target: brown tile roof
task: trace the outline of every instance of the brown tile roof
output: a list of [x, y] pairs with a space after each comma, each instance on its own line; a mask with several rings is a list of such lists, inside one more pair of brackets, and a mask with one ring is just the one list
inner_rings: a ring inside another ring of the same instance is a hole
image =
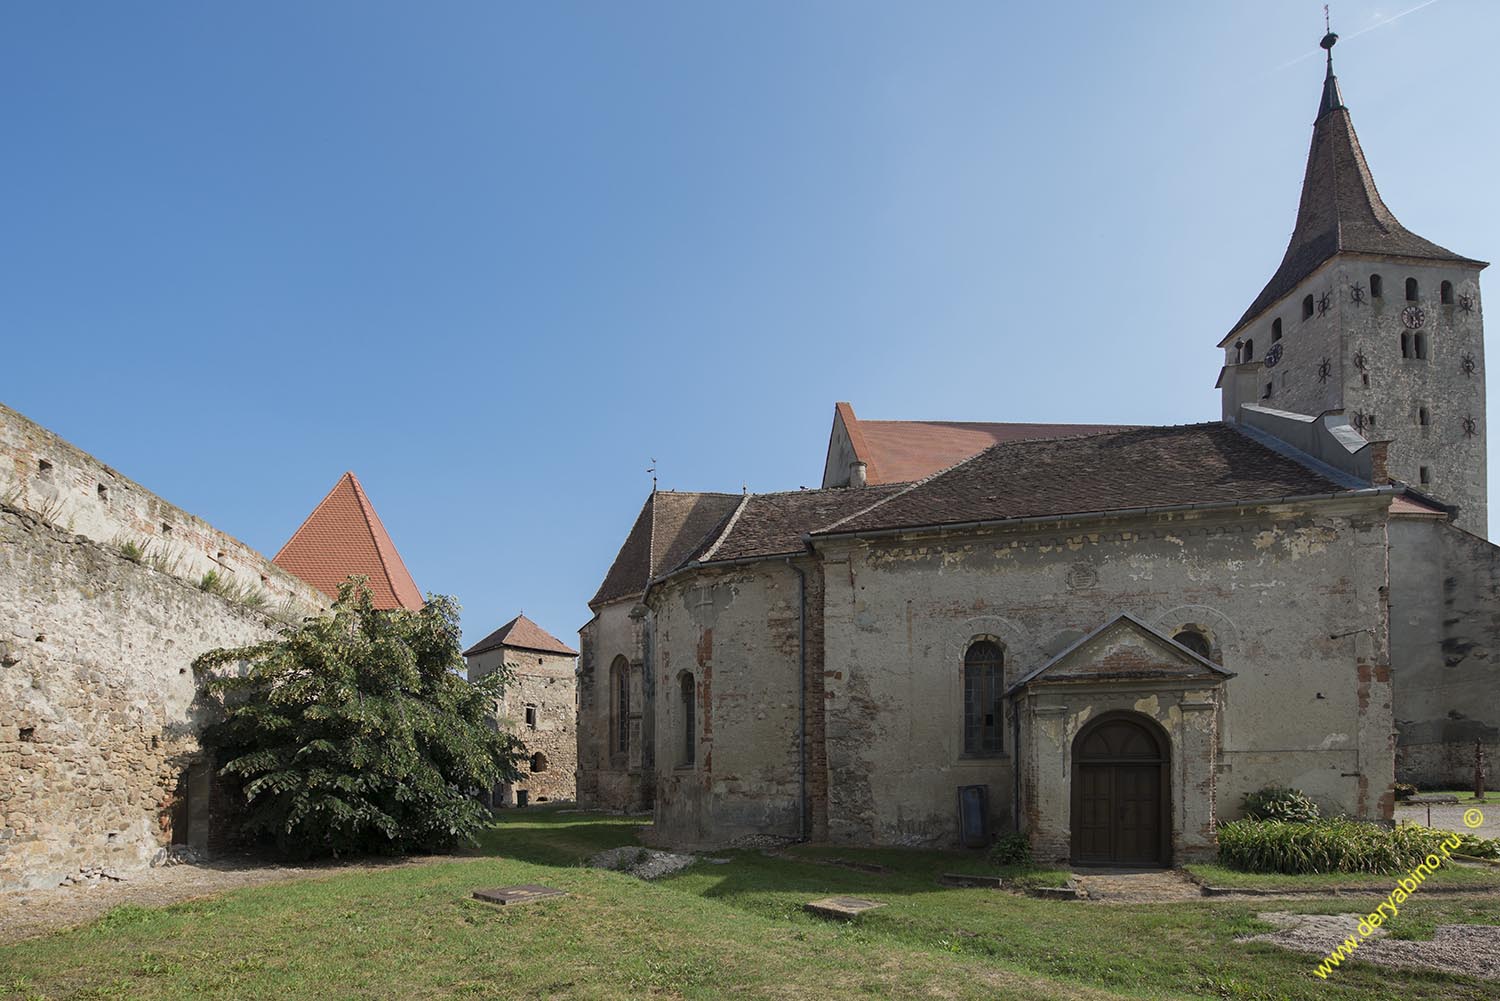
[[1332, 72], [1330, 59], [1307, 161], [1296, 224], [1280, 266], [1220, 346], [1224, 346], [1236, 332], [1292, 290], [1329, 258], [1340, 252], [1464, 263], [1484, 268], [1484, 263], [1458, 255], [1409, 231], [1394, 216], [1381, 198]]
[[932, 477], [906, 487], [813, 534], [850, 532], [1108, 511], [1181, 504], [1271, 500], [1287, 496], [1342, 492], [1348, 489], [1220, 422], [1194, 425], [1146, 428], [1063, 439], [1024, 441], [997, 445]]
[[598, 590], [588, 604], [593, 607], [642, 593], [651, 579], [682, 562], [731, 515], [742, 499], [741, 494], [654, 491], [648, 498]]
[[383, 609], [400, 607], [415, 610], [424, 606], [423, 598], [357, 478], [347, 471], [271, 561], [331, 597], [336, 597], [339, 585], [350, 575], [367, 575], [374, 605]]
[[900, 491], [905, 485], [889, 484], [858, 488], [835, 488], [749, 495], [721, 531], [707, 541], [691, 558], [705, 563], [800, 553], [806, 550], [802, 535], [840, 520]]
[[1393, 498], [1390, 509], [1391, 515], [1402, 516], [1446, 517], [1448, 513], [1447, 509], [1409, 494], [1399, 494]]
[[1131, 425], [865, 420], [857, 419], [850, 404], [841, 402], [835, 405], [857, 457], [866, 463], [867, 484], [878, 484], [909, 482], [924, 478], [998, 443], [1019, 440], [1066, 437], [1121, 430]]
[[464, 652], [465, 657], [478, 655], [503, 646], [547, 653], [576, 656], [577, 652], [521, 614], [511, 620]]

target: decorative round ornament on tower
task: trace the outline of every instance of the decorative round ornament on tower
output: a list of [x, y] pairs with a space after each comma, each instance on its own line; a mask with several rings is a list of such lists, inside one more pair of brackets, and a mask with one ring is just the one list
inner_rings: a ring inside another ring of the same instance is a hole
[[1424, 326], [1425, 322], [1425, 312], [1420, 306], [1414, 305], [1409, 305], [1402, 312], [1401, 317], [1404, 324], [1408, 329], [1418, 329]]

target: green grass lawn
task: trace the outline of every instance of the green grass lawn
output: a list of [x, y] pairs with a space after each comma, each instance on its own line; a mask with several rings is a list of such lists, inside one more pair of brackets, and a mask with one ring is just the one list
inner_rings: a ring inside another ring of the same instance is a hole
[[[91, 926], [0, 947], [0, 998], [263, 999], [499, 997], [510, 998], [838, 998], [911, 997], [1010, 999], [1200, 998], [1207, 999], [1500, 999], [1500, 984], [1354, 962], [1325, 982], [1312, 975], [1315, 958], [1263, 944], [1235, 945], [1233, 937], [1262, 929], [1255, 910], [1348, 911], [1348, 900], [1213, 901], [1135, 906], [1042, 900], [1002, 891], [940, 887], [940, 872], [984, 869], [974, 854], [802, 847], [773, 857], [754, 852], [725, 853], [727, 865], [699, 864], [655, 884], [577, 864], [596, 850], [634, 842], [637, 819], [519, 810], [495, 824], [475, 858], [257, 887], [162, 909], [119, 908]], [[1500, 923], [1500, 896], [1419, 893], [1401, 908], [1402, 927], [1419, 939], [1444, 922]], [[467, 899], [472, 888], [538, 882], [568, 890], [570, 897], [499, 909]], [[847, 925], [808, 917], [802, 903], [832, 893], [870, 896], [889, 905]], [[829, 856], [884, 865], [889, 871], [872, 874], [825, 863]], [[1011, 871], [1013, 878], [1056, 879], [1057, 873]]]
[[[1345, 873], [1298, 875], [1248, 872], [1216, 864], [1190, 864], [1183, 867], [1201, 882], [1211, 886], [1244, 889], [1283, 890], [1364, 889], [1389, 893], [1402, 874], [1380, 875]], [[1428, 877], [1421, 886], [1423, 890], [1446, 887], [1490, 887], [1500, 892], [1500, 868], [1468, 866], [1449, 863]]]

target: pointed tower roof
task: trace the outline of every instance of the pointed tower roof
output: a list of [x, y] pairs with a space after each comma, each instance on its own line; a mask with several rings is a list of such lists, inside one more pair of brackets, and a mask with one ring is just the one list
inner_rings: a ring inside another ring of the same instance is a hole
[[578, 653], [521, 613], [464, 652], [465, 657], [474, 656], [502, 647], [508, 647], [576, 657]]
[[424, 605], [422, 596], [363, 488], [352, 472], [345, 473], [273, 559], [273, 563], [334, 598], [340, 584], [350, 575], [367, 575], [375, 606], [384, 609], [396, 608], [419, 609]]
[[1309, 151], [1296, 224], [1281, 265], [1220, 346], [1329, 259], [1339, 253], [1460, 263], [1483, 268], [1485, 263], [1456, 254], [1404, 228], [1381, 199], [1356, 134], [1332, 66], [1331, 51], [1338, 36], [1330, 31], [1320, 44], [1328, 53], [1326, 73]]

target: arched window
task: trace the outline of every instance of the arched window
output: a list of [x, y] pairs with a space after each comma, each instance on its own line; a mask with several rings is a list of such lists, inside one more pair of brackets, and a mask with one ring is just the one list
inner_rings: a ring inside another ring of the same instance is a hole
[[611, 733], [610, 748], [612, 753], [622, 755], [627, 754], [629, 749], [630, 666], [624, 655], [615, 657], [610, 672], [611, 697], [610, 716], [610, 729]]
[[1243, 362], [1249, 362], [1254, 360], [1254, 348], [1253, 339], [1247, 338], [1244, 343], [1244, 349]]
[[1190, 650], [1194, 653], [1206, 659], [1211, 659], [1212, 653], [1211, 643], [1205, 634], [1194, 628], [1185, 628], [1176, 633], [1173, 638], [1176, 642]]
[[548, 766], [547, 759], [540, 751], [531, 756], [530, 763], [530, 772], [537, 773], [545, 772]]
[[683, 765], [691, 765], [695, 763], [697, 738], [696, 713], [696, 686], [694, 676], [688, 672], [680, 676], [680, 693], [683, 727], [682, 760]]
[[1413, 335], [1414, 347], [1414, 356], [1420, 360], [1424, 360], [1428, 357], [1427, 348], [1427, 338], [1425, 333], [1419, 332]]
[[1411, 347], [1411, 335], [1405, 331], [1400, 334], [1401, 353], [1401, 357], [1405, 359], [1413, 357]]
[[1003, 650], [996, 642], [981, 639], [970, 646], [964, 656], [964, 753], [971, 755], [988, 755], [1001, 753], [1002, 748], [1002, 716], [1001, 705], [1003, 681]]
[[1424, 406], [1418, 409], [1418, 425], [1425, 427], [1430, 425], [1430, 413], [1428, 408]]
[[1440, 303], [1450, 305], [1454, 303], [1453, 285], [1450, 281], [1444, 280], [1440, 286]]
[[1272, 327], [1272, 336], [1271, 338], [1273, 343], [1280, 341], [1282, 337], [1282, 322], [1280, 318], [1276, 318], [1273, 322]]
[[1405, 297], [1407, 301], [1417, 301], [1419, 293], [1418, 283], [1415, 278], [1407, 278], [1405, 285]]
[[1383, 294], [1383, 281], [1381, 275], [1377, 274], [1371, 274], [1369, 278], [1370, 290], [1370, 294], [1372, 298], [1381, 298]]
[[1314, 312], [1314, 296], [1310, 293], [1304, 297], [1302, 304], [1302, 319], [1305, 320], [1312, 317]]

